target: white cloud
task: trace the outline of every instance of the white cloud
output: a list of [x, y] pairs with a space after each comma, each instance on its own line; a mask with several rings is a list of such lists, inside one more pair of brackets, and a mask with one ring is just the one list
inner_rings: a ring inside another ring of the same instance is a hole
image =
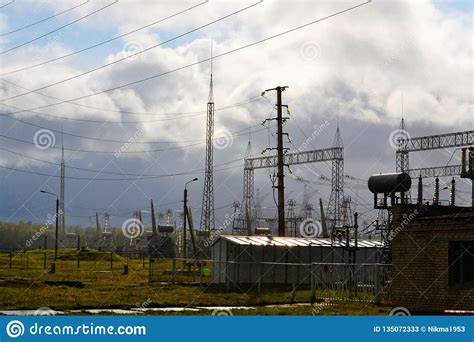
[[[334, 124], [339, 109], [351, 149], [365, 144], [370, 134], [353, 139], [358, 133], [351, 123], [366, 125], [369, 131], [397, 127], [401, 116], [401, 99], [403, 94], [404, 116], [409, 126], [430, 127], [425, 134], [472, 129], [473, 68], [472, 13], [442, 12], [428, 1], [407, 2], [375, 1], [370, 4], [296, 32], [215, 60], [214, 71], [216, 108], [259, 95], [261, 90], [281, 84], [290, 86], [284, 96], [294, 116], [304, 128], [328, 119]], [[214, 37], [214, 51], [216, 55], [321, 17], [350, 6], [358, 2], [308, 2], [266, 1], [260, 5], [185, 39], [143, 53], [132, 60], [121, 62], [99, 71], [42, 91], [52, 96], [69, 99], [116, 86], [187, 65], [209, 57], [210, 37]], [[205, 111], [209, 84], [209, 62], [129, 87], [81, 100], [80, 104], [116, 110], [157, 113]], [[134, 43], [133, 51], [140, 50], [251, 3], [214, 1], [149, 30], [126, 37], [103, 59], [95, 61], [96, 66], [124, 57], [126, 44]], [[96, 30], [115, 28], [118, 34], [157, 19], [193, 3], [159, 3], [148, 1], [130, 3], [122, 1], [96, 17], [80, 23], [78, 27]], [[205, 129], [205, 112], [200, 115], [177, 120], [146, 123], [141, 140], [203, 140]], [[33, 89], [85, 71], [79, 56], [4, 77], [18, 84]], [[236, 131], [250, 124], [256, 124], [268, 116], [270, 105], [264, 101], [216, 112], [216, 130]], [[77, 134], [119, 140], [131, 138], [136, 130], [135, 124], [105, 125], [66, 121], [60, 122], [45, 118], [41, 124]], [[48, 54], [44, 55], [46, 41], [4, 55], [0, 67], [3, 72], [29, 64], [25, 55], [39, 55], [45, 60], [74, 50], [78, 47], [63, 36], [48, 47]], [[136, 116], [69, 105], [62, 105], [40, 110], [46, 113], [84, 119], [111, 120], [144, 120], [169, 118], [165, 116]], [[203, 144], [178, 153], [164, 165], [178, 163], [192, 169], [202, 160]], [[6, 103], [25, 108], [46, 105], [54, 100], [32, 94]], [[67, 138], [77, 148], [115, 149], [117, 145]], [[222, 158], [230, 160], [240, 156], [245, 148], [244, 137], [236, 140]], [[266, 133], [255, 138], [256, 150], [261, 150], [268, 142]], [[4, 83], [2, 97], [24, 91]], [[332, 140], [333, 130], [331, 130], [315, 143], [322, 147]], [[80, 46], [87, 46], [92, 37], [80, 37]], [[362, 173], [359, 159], [351, 173]], [[14, 164], [16, 159], [2, 158], [2, 164]], [[157, 148], [157, 145], [138, 145], [135, 149]], [[298, 130], [290, 120], [287, 126], [297, 134]], [[388, 148], [388, 142], [382, 141], [379, 148]], [[77, 156], [88, 162], [88, 153]], [[26, 121], [38, 117], [29, 113]], [[49, 4], [56, 10], [58, 1]], [[124, 170], [129, 166], [124, 155]], [[85, 5], [78, 13], [88, 12]], [[67, 15], [73, 18], [78, 12]]]

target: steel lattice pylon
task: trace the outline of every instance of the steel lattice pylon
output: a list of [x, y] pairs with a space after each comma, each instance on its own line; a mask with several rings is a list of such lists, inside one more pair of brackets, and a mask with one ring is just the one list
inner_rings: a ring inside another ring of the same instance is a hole
[[213, 178], [213, 147], [214, 125], [214, 105], [212, 72], [211, 71], [209, 96], [207, 106], [206, 136], [206, 145], [205, 168], [205, 175], [200, 224], [200, 230], [203, 231], [210, 232], [210, 230], [215, 228], [214, 205]]
[[[328, 210], [327, 219], [333, 227], [335, 222], [340, 224], [341, 220], [341, 202], [343, 198], [344, 178], [343, 179], [344, 167], [344, 157], [342, 139], [338, 128], [336, 132], [334, 147], [316, 150], [307, 151], [285, 154], [284, 160], [285, 165], [295, 165], [328, 161], [332, 161], [331, 199], [328, 205]], [[244, 223], [242, 230], [238, 227], [234, 228], [234, 233], [251, 235], [252, 231], [252, 226], [255, 220], [254, 179], [254, 169], [273, 168], [277, 166], [277, 158], [275, 155], [263, 157], [250, 157], [250, 142], [246, 153], [244, 164], [243, 203], [241, 211]]]
[[[395, 143], [397, 143], [396, 162], [396, 171], [400, 173], [401, 172], [408, 172], [409, 168], [409, 154], [407, 149], [407, 145], [404, 139], [400, 139], [400, 140]], [[399, 129], [399, 135], [402, 136], [407, 136], [408, 138], [408, 134], [406, 128], [404, 119], [402, 117]]]
[[[254, 210], [255, 208], [254, 185], [254, 168], [244, 168], [243, 191], [243, 197], [241, 213], [242, 217], [241, 224], [234, 228], [234, 233], [251, 235], [252, 229], [253, 219], [255, 216]], [[251, 143], [249, 140], [245, 154], [245, 159], [249, 159], [252, 155]]]
[[344, 167], [343, 144], [341, 135], [339, 127], [337, 127], [335, 136], [333, 144], [333, 148], [341, 148], [341, 154], [336, 158], [332, 160], [332, 164], [331, 169], [332, 173], [331, 182], [331, 192], [327, 209], [327, 218], [330, 227], [337, 227], [341, 225], [341, 203], [343, 199], [344, 192], [344, 183], [343, 179], [344, 175]]
[[[397, 142], [396, 161], [397, 172], [405, 172], [409, 173], [411, 177], [416, 177], [420, 176], [424, 178], [440, 176], [452, 176], [461, 174], [461, 165], [452, 165], [418, 168], [409, 169], [408, 156], [410, 152], [424, 151], [442, 149], [473, 146], [474, 142], [474, 132], [473, 130], [436, 135], [417, 137], [408, 137], [401, 139]], [[403, 120], [402, 121], [401, 127], [405, 127]]]

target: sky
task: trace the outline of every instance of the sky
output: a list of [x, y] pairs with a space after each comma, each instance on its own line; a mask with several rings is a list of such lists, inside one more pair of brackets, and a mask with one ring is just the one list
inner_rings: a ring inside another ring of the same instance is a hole
[[[346, 181], [345, 194], [351, 197], [353, 210], [368, 222], [376, 216], [366, 182], [371, 174], [395, 171], [395, 150], [391, 138], [404, 118], [409, 136], [415, 137], [473, 129], [473, 10], [471, 1], [271, 1], [84, 1], [17, 1], [0, 8], [0, 176], [0, 220], [16, 222], [20, 220], [43, 223], [54, 210], [54, 199], [39, 191], [59, 192], [59, 167], [62, 144], [65, 148], [66, 170], [66, 220], [69, 225], [94, 225], [96, 212], [110, 212], [113, 226], [119, 226], [137, 209], [147, 210], [151, 198], [160, 212], [171, 209], [177, 214], [182, 206], [183, 186], [189, 180], [197, 176], [200, 180], [188, 186], [195, 227], [199, 225], [204, 175], [206, 108], [209, 94], [211, 45], [215, 105], [214, 182], [216, 222], [225, 227], [235, 201], [242, 201], [243, 157], [250, 139], [254, 157], [276, 143], [274, 122], [261, 122], [274, 116], [275, 95], [270, 91], [261, 97], [262, 91], [280, 85], [289, 87], [283, 94], [283, 102], [288, 105], [290, 114], [285, 126], [290, 138], [285, 144], [293, 151], [332, 147], [336, 127], [340, 127], [344, 144]], [[294, 198], [299, 209], [303, 200], [303, 183], [296, 180], [298, 176], [307, 181], [311, 201], [316, 205], [320, 197], [327, 203], [330, 191], [331, 163], [292, 166], [287, 176], [287, 199]], [[459, 163], [459, 151], [440, 151], [410, 154], [411, 167], [440, 166]], [[275, 216], [270, 177], [274, 170], [256, 170], [255, 186], [260, 192], [265, 216]], [[468, 205], [470, 184], [459, 179], [458, 204]], [[316, 23], [254, 45], [250, 44], [314, 21]], [[433, 180], [426, 180], [425, 197], [432, 198]], [[446, 200], [450, 192], [444, 191], [441, 198]], [[144, 174], [158, 177], [143, 179]], [[361, 4], [349, 11], [332, 15]]]

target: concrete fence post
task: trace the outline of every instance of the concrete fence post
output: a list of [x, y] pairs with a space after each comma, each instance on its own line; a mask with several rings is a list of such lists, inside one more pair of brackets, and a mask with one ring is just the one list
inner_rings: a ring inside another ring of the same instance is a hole
[[373, 303], [376, 304], [380, 304], [381, 300], [381, 284], [380, 279], [381, 275], [380, 268], [381, 265], [379, 264], [375, 264], [374, 278], [374, 294]]

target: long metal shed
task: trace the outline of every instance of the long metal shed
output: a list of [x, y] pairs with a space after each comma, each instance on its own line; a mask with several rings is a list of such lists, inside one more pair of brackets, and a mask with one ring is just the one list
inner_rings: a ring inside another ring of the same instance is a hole
[[[349, 253], [345, 241], [335, 241], [325, 238], [274, 237], [270, 236], [241, 236], [221, 235], [212, 245], [211, 252], [213, 267], [212, 280], [214, 284], [224, 284], [234, 286], [260, 284], [272, 284], [276, 285], [295, 284], [310, 284], [310, 268], [312, 263], [320, 263], [335, 264], [348, 262]], [[383, 247], [383, 243], [372, 240], [359, 240], [356, 252], [356, 264], [374, 264], [379, 262]], [[350, 241], [349, 247], [354, 247], [354, 242]]]

